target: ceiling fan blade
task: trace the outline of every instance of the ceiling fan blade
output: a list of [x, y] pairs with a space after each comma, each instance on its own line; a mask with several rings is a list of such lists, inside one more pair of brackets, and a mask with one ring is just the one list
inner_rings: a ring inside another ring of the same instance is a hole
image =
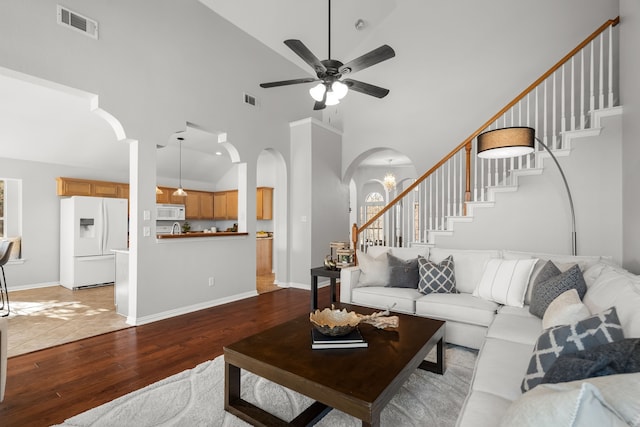
[[327, 94], [325, 90], [323, 97], [321, 101], [316, 101], [314, 105], [314, 110], [321, 110], [326, 108], [326, 102]]
[[313, 68], [316, 73], [320, 73], [326, 71], [325, 66], [321, 62], [300, 40], [292, 39], [284, 40], [284, 44], [288, 46], [292, 50], [309, 65]]
[[389, 90], [381, 87], [359, 81], [351, 79], [344, 79], [343, 82], [352, 90], [365, 94], [379, 98], [385, 97], [389, 92]]
[[391, 58], [395, 56], [395, 52], [389, 45], [383, 45], [347, 63], [340, 67], [339, 71], [341, 74], [352, 73], [356, 72]]
[[263, 88], [268, 88], [281, 86], [297, 84], [314, 82], [318, 80], [318, 79], [310, 77], [306, 78], [295, 79], [282, 81], [281, 81], [265, 83], [261, 83], [260, 86]]

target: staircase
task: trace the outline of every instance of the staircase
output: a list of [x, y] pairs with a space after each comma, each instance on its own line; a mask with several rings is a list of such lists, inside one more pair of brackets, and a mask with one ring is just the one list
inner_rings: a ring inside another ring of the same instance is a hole
[[622, 113], [618, 105], [617, 36], [616, 27], [620, 19], [616, 18], [605, 23], [434, 166], [404, 190], [378, 213], [361, 226], [354, 224], [352, 228], [353, 247], [365, 250], [367, 246], [378, 244], [397, 247], [406, 247], [418, 245], [435, 245], [438, 236], [452, 236], [457, 223], [472, 222], [477, 209], [494, 207], [497, 193], [517, 191], [520, 177], [542, 174], [544, 159], [551, 156], [537, 142], [534, 152], [528, 155], [507, 159], [482, 159], [477, 157], [477, 136], [485, 131], [514, 126], [534, 127], [537, 136], [558, 157], [569, 156], [574, 140], [600, 134], [600, 120], [605, 117]]

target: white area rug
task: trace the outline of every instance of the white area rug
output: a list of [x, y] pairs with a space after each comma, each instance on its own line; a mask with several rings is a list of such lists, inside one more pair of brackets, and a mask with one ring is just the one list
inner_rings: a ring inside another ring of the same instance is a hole
[[[139, 427], [156, 426], [247, 426], [248, 424], [224, 411], [224, 360], [221, 356], [211, 361], [204, 362], [192, 369], [187, 370], [66, 420], [61, 426], [116, 426], [120, 427], [131, 426]], [[454, 426], [469, 388], [477, 352], [459, 347], [451, 346], [446, 349], [447, 372], [442, 376], [418, 369], [385, 408], [381, 415], [381, 425], [397, 427], [412, 426]], [[292, 419], [313, 402], [309, 398], [242, 370], [242, 398], [288, 421]], [[316, 425], [321, 426], [361, 426], [361, 421], [339, 411], [333, 410]]]

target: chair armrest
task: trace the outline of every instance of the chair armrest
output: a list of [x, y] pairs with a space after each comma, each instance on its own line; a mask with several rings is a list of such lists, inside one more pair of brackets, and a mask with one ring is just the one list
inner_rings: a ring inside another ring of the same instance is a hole
[[351, 292], [353, 288], [357, 287], [361, 270], [357, 265], [352, 267], [346, 267], [341, 269], [340, 276], [340, 302], [345, 303], [351, 303], [352, 299]]

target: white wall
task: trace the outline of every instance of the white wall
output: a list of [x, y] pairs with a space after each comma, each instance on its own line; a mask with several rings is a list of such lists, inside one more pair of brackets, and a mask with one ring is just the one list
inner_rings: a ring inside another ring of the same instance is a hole
[[[343, 117], [343, 172], [364, 151], [377, 147], [390, 147], [409, 156], [421, 175], [467, 137], [607, 20], [618, 16], [618, 0], [556, 0], [522, 1], [500, 0], [483, 1], [469, 0], [430, 2], [418, 0], [395, 1], [393, 11], [366, 42], [366, 46], [377, 46], [385, 43], [397, 49], [396, 56], [391, 60], [398, 71], [390, 74], [383, 63], [357, 74], [354, 78], [391, 89], [389, 95], [375, 103], [364, 104], [366, 96], [350, 93], [336, 108]], [[412, 57], [411, 65], [402, 66], [408, 57]], [[330, 107], [326, 113], [327, 117], [334, 112]], [[398, 82], [415, 82], [410, 86]], [[398, 25], [407, 31], [397, 31]], [[391, 119], [395, 126], [388, 126]]]
[[640, 183], [640, 85], [638, 78], [640, 71], [640, 57], [637, 50], [640, 37], [640, 3], [636, 0], [620, 0], [620, 7], [621, 23], [620, 27], [621, 87], [621, 103], [624, 107], [623, 130], [623, 231], [624, 253], [623, 266], [636, 274], [640, 274], [640, 194], [638, 190]]
[[[142, 321], [255, 292], [255, 256], [248, 257], [242, 254], [255, 254], [255, 239], [238, 237], [227, 240], [157, 244], [154, 237], [142, 237], [142, 227], [152, 224], [141, 219], [144, 210], [152, 211], [155, 204], [156, 146], [189, 122], [205, 129], [226, 131], [230, 142], [237, 148], [241, 162], [251, 162], [246, 169], [247, 187], [255, 188], [256, 178], [255, 167], [258, 155], [266, 146], [287, 154], [289, 141], [288, 123], [310, 114], [308, 99], [288, 90], [262, 91], [257, 84], [266, 79], [265, 70], [276, 70], [296, 76], [300, 70], [242, 32], [195, 0], [181, 1], [179, 7], [171, 0], [114, 1], [110, 2], [70, 0], [64, 6], [99, 21], [101, 38], [94, 40], [56, 24], [56, 1], [25, 2], [10, 0], [3, 3], [3, 12], [0, 16], [0, 66], [99, 95], [99, 106], [120, 121], [130, 145], [131, 227], [131, 283], [138, 286], [130, 306], [134, 317]], [[48, 257], [57, 265], [57, 220], [43, 226], [51, 231], [38, 233], [37, 242], [49, 249]], [[243, 196], [248, 218], [255, 218], [255, 191], [246, 191]], [[53, 208], [35, 200], [26, 215], [38, 217]], [[243, 91], [260, 96], [260, 107], [256, 109], [241, 103]], [[34, 281], [57, 281], [57, 269], [45, 269], [46, 277], [30, 279]], [[55, 200], [55, 186], [52, 180], [45, 199]], [[42, 226], [26, 229], [34, 223], [25, 219], [25, 233], [36, 233]], [[24, 269], [39, 269], [38, 264], [27, 260]], [[215, 287], [207, 287], [209, 276], [215, 276]], [[24, 194], [35, 191], [25, 180]], [[247, 232], [254, 233], [254, 221], [247, 224]], [[36, 193], [44, 196], [45, 190], [41, 185]], [[36, 247], [24, 237], [26, 247]], [[69, 175], [62, 170], [51, 175]], [[40, 173], [26, 169], [25, 174]]]
[[349, 241], [348, 228], [348, 195], [347, 186], [342, 183], [340, 171], [341, 163], [341, 136], [340, 132], [316, 120], [305, 119], [291, 124], [291, 173], [296, 178], [291, 180], [291, 196], [289, 200], [291, 216], [290, 257], [291, 282], [295, 286], [308, 288], [310, 284], [310, 268], [322, 265], [325, 256], [330, 253], [330, 241]]
[[[551, 158], [544, 160], [544, 174], [519, 178], [518, 192], [497, 193], [495, 207], [474, 209], [473, 223], [458, 223], [454, 225], [454, 236], [436, 236], [436, 246], [446, 248], [477, 248], [504, 249], [564, 254], [571, 254], [571, 231], [570, 210], [567, 195], [559, 172]], [[578, 255], [603, 255], [612, 257], [615, 262], [622, 263], [622, 174], [619, 167], [622, 155], [621, 116], [603, 119], [603, 129], [600, 136], [573, 139], [570, 157], [557, 157], [567, 177], [575, 207]]]

